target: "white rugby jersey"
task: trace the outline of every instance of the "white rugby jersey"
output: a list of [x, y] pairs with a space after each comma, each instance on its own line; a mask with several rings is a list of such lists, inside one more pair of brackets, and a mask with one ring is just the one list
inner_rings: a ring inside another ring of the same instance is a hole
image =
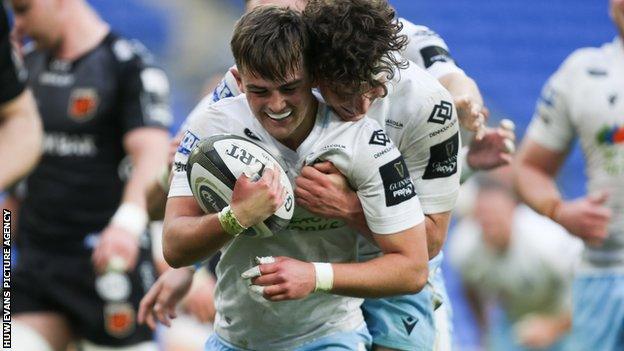
[[590, 264], [617, 266], [624, 267], [624, 47], [620, 38], [616, 38], [613, 42], [606, 44], [599, 48], [584, 48], [576, 51], [566, 59], [558, 70], [545, 85], [534, 116], [527, 132], [528, 137], [546, 148], [556, 151], [566, 151], [578, 136], [585, 158], [589, 193], [605, 190], [610, 194], [607, 206], [613, 210], [613, 216], [608, 228], [609, 236], [601, 248], [586, 247], [584, 258]]
[[[174, 175], [169, 196], [193, 196], [187, 181], [185, 166], [190, 150], [200, 138], [220, 133], [230, 133], [256, 141], [277, 157], [281, 158], [292, 182], [304, 164], [318, 160], [331, 160], [349, 180], [351, 185], [357, 192], [366, 214], [368, 225], [373, 232], [381, 234], [395, 233], [412, 227], [422, 222], [424, 218], [404, 161], [399, 152], [377, 123], [366, 118], [356, 122], [343, 122], [325, 104], [320, 103], [313, 131], [295, 152], [276, 141], [263, 129], [250, 110], [244, 94], [195, 110], [189, 118], [187, 133], [175, 157]], [[341, 221], [321, 219], [298, 207], [287, 229], [269, 238], [257, 238], [241, 235], [223, 248], [221, 259], [217, 268], [217, 288], [215, 298], [218, 313], [215, 325], [216, 332], [227, 341], [239, 347], [261, 350], [287, 350], [318, 337], [339, 331], [353, 330], [364, 322], [359, 307], [361, 299], [328, 294], [313, 294], [302, 300], [274, 303], [252, 293], [247, 288], [248, 282], [240, 278], [240, 274], [253, 265], [253, 258], [257, 256], [287, 256], [306, 261], [335, 262], [356, 262], [356, 234]]]
[[463, 279], [485, 297], [498, 298], [502, 303], [508, 315], [512, 320], [516, 320], [529, 313], [537, 313], [554, 314], [570, 308], [570, 289], [574, 271], [580, 258], [582, 247], [581, 241], [570, 236], [562, 227], [524, 206], [519, 206], [514, 213], [511, 238], [508, 250], [500, 254], [488, 248], [482, 237], [482, 231], [478, 223], [471, 219], [464, 219], [456, 227], [450, 237], [450, 246], [447, 252], [454, 267], [460, 271]]
[[426, 26], [416, 25], [409, 21], [403, 18], [398, 19], [403, 24], [403, 28], [400, 33], [407, 36], [409, 41], [407, 46], [402, 53], [404, 57], [412, 61], [422, 68], [426, 70], [437, 79], [449, 73], [465, 73], [456, 64], [450, 55], [448, 47], [442, 38], [435, 32]]

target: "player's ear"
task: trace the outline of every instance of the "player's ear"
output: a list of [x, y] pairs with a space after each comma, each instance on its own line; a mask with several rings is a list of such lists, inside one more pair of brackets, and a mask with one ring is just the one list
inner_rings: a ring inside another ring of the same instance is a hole
[[236, 66], [234, 66], [230, 68], [229, 71], [234, 77], [236, 81], [238, 88], [240, 92], [245, 93], [244, 84], [243, 86], [241, 75]]

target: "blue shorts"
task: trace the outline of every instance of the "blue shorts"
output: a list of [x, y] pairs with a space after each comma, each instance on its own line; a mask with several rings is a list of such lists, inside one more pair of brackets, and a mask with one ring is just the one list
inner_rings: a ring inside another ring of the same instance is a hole
[[586, 274], [579, 273], [574, 281], [573, 290], [573, 327], [572, 331], [573, 345], [572, 350], [596, 350], [607, 351], [624, 350], [624, 273]]
[[[439, 267], [443, 257], [441, 253], [429, 262], [430, 278], [428, 284], [420, 293], [416, 294], [374, 299], [366, 299], [361, 307], [369, 330], [373, 338], [373, 344], [393, 349], [410, 351], [417, 350], [424, 350], [428, 351], [433, 349], [440, 331], [436, 331], [436, 322], [434, 318], [434, 306], [441, 303], [450, 311], [448, 298], [441, 273]], [[448, 318], [448, 314], [443, 317]]]
[[[371, 345], [372, 339], [365, 326], [363, 326], [355, 330], [344, 332], [339, 332], [314, 340], [292, 350], [293, 351], [365, 351], [370, 349]], [[248, 349], [238, 348], [222, 339], [214, 332], [209, 338], [205, 345], [204, 351], [248, 351]]]

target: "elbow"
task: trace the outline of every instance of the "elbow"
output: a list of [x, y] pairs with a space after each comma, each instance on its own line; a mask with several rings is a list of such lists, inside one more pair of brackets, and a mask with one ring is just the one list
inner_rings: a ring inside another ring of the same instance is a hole
[[188, 264], [175, 246], [175, 239], [173, 235], [169, 229], [166, 226], [163, 230], [163, 235], [162, 246], [163, 256], [166, 262], [170, 267], [175, 268], [180, 268], [188, 265]]
[[415, 294], [420, 292], [425, 286], [427, 284], [429, 271], [427, 262], [426, 262], [411, 266], [410, 274], [411, 278], [406, 285], [406, 290], [404, 294]]

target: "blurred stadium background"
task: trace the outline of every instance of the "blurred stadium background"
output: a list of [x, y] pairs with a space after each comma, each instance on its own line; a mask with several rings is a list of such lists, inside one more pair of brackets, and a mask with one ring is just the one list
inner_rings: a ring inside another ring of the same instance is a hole
[[[459, 65], [477, 81], [494, 118], [507, 117], [516, 122], [518, 137], [522, 138], [543, 84], [568, 54], [579, 47], [599, 45], [612, 39], [616, 34], [607, 12], [608, 0], [446, 0], [390, 0], [400, 15], [415, 23], [428, 25], [445, 39]], [[212, 77], [221, 75], [232, 63], [228, 44], [233, 25], [244, 9], [242, 0], [88, 0], [118, 33], [140, 40], [155, 54], [160, 65], [166, 69], [171, 80], [173, 105], [177, 128], [201, 96], [204, 85]], [[446, 265], [447, 284], [453, 301], [455, 340], [460, 350], [476, 349], [477, 337], [472, 318], [458, 290], [460, 284], [454, 272]], [[565, 197], [576, 197], [585, 193], [582, 159], [577, 146], [560, 175], [560, 184]]]

